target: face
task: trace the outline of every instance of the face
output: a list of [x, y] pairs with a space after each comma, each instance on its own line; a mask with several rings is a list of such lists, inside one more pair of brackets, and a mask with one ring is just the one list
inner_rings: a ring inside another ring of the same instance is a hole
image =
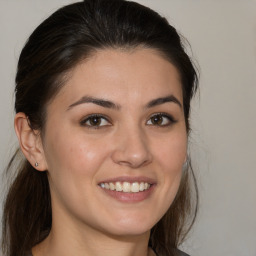
[[176, 68], [156, 51], [145, 49], [137, 49], [132, 51], [110, 50], [99, 51], [89, 59], [75, 67], [70, 78], [52, 102], [48, 105], [45, 132], [42, 143], [48, 172], [52, 199], [53, 220], [65, 219], [65, 222], [83, 229], [98, 231], [113, 235], [138, 235], [149, 231], [165, 213], [173, 201], [179, 186], [182, 172], [182, 166], [186, 158], [187, 136], [183, 108], [181, 82]]

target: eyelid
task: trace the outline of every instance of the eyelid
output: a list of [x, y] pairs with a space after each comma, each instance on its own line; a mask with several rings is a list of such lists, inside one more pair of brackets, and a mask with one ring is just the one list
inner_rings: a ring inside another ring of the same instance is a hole
[[[101, 114], [90, 114], [80, 120], [80, 125], [83, 126], [84, 126], [90, 129], [95, 129], [104, 128], [104, 127], [112, 125], [112, 123], [110, 119], [110, 118], [107, 117]], [[91, 119], [89, 118], [94, 118], [94, 117], [103, 119], [107, 121], [109, 123], [106, 125], [98, 125], [100, 126], [87, 125], [86, 122], [87, 122]]]
[[150, 116], [146, 123], [151, 120], [154, 116], [160, 116], [168, 119], [169, 121], [169, 123], [167, 124], [161, 125], [157, 125], [151, 124], [149, 125], [154, 126], [163, 127], [170, 126], [178, 121], [171, 115], [167, 113], [163, 112], [157, 112], [159, 113], [155, 113], [151, 115]]

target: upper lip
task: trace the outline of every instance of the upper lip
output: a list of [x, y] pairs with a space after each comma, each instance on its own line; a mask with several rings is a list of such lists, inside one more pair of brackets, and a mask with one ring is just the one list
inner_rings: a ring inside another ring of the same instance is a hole
[[154, 184], [157, 182], [153, 179], [148, 177], [142, 176], [122, 176], [118, 177], [110, 178], [100, 181], [99, 184], [103, 183], [107, 183], [124, 182], [131, 182], [129, 183], [138, 182], [145, 182], [150, 184]]

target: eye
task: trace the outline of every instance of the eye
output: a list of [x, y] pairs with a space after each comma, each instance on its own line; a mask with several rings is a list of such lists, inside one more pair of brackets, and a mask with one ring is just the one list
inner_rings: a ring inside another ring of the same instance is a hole
[[146, 124], [148, 125], [161, 126], [168, 126], [176, 122], [172, 116], [164, 113], [158, 113], [153, 115], [152, 115], [149, 120], [148, 120]]
[[92, 115], [87, 117], [79, 123], [81, 124], [81, 125], [96, 129], [102, 127], [111, 125], [112, 124], [108, 121], [106, 117], [99, 115]]

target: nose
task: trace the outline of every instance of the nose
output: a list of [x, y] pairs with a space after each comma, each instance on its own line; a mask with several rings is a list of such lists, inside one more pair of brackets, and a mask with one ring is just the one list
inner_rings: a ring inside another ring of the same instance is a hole
[[127, 166], [131, 168], [138, 168], [146, 165], [152, 162], [152, 155], [150, 149], [148, 140], [146, 137], [145, 133], [138, 128], [136, 129], [131, 129], [131, 128], [119, 133], [115, 139], [116, 141], [114, 150], [112, 154], [112, 158], [114, 162], [120, 165]]

